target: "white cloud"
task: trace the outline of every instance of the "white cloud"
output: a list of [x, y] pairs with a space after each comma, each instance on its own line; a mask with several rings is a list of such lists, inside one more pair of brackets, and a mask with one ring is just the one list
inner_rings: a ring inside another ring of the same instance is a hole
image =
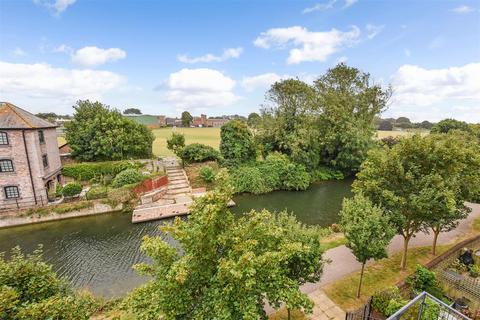
[[71, 55], [73, 53], [73, 49], [70, 47], [64, 44], [61, 44], [61, 45], [53, 49], [53, 52], [58, 53], [65, 53]]
[[47, 8], [57, 15], [61, 14], [64, 11], [70, 6], [74, 4], [77, 0], [54, 0], [56, 1], [50, 0], [33, 0], [34, 4], [41, 5]]
[[471, 7], [466, 5], [462, 5], [462, 6], [457, 7], [451, 10], [453, 11], [453, 12], [461, 14], [469, 13], [475, 10]]
[[[463, 116], [469, 112], [474, 115], [473, 108], [480, 106], [480, 63], [472, 63], [459, 67], [453, 67], [441, 69], [427, 69], [414, 65], [404, 65], [400, 67], [392, 77], [392, 84], [394, 91], [391, 109], [398, 114], [410, 114], [419, 121], [422, 118], [435, 120], [449, 116], [458, 118]], [[468, 121], [480, 121], [480, 112]], [[463, 114], [457, 111], [463, 109]]]
[[347, 8], [358, 2], [358, 0], [345, 0], [345, 3], [344, 8]]
[[288, 75], [279, 75], [275, 73], [265, 73], [254, 76], [246, 77], [245, 76], [242, 80], [241, 84], [244, 89], [249, 92], [253, 91], [258, 88], [264, 89], [269, 87], [276, 82], [280, 80], [285, 79], [292, 78]]
[[367, 37], [368, 39], [372, 39], [382, 31], [384, 27], [384, 25], [378, 25], [380, 26], [369, 24], [366, 25]]
[[27, 64], [19, 64], [4, 62], [0, 61], [0, 95], [14, 103], [17, 101], [24, 101], [29, 99], [40, 103], [40, 99], [46, 99], [51, 101], [50, 110], [55, 110], [60, 107], [71, 106], [73, 102], [79, 99], [100, 99], [103, 94], [119, 86], [124, 82], [124, 78], [117, 74], [107, 71], [87, 70], [83, 70], [56, 68], [44, 63]]
[[[89, 46], [76, 50], [71, 56], [73, 62], [85, 67], [92, 67], [96, 66], [110, 62], [114, 62], [126, 57], [126, 53], [123, 49], [115, 48], [104, 49], [93, 46]], [[61, 49], [66, 50], [66, 47]]]
[[311, 7], [308, 7], [303, 10], [302, 13], [310, 13], [316, 11], [321, 11], [334, 8], [333, 7], [336, 2], [336, 0], [331, 0], [325, 3], [318, 3]]
[[404, 51], [404, 53], [406, 57], [410, 57], [411, 55], [411, 51], [407, 48], [405, 48]]
[[287, 60], [287, 64], [296, 64], [307, 61], [318, 61], [323, 62], [327, 60], [331, 55], [345, 47], [352, 46], [360, 40], [360, 30], [357, 26], [352, 26], [350, 31], [343, 32], [336, 29], [331, 29], [330, 31], [316, 32], [310, 31], [304, 27], [296, 26], [285, 28], [274, 28], [261, 33], [259, 37], [254, 41], [254, 45], [261, 48], [268, 49], [272, 47], [283, 48], [290, 46], [294, 48], [289, 51], [289, 56]]
[[[302, 12], [303, 14], [310, 13], [316, 11], [323, 11], [334, 8], [336, 3], [337, 3], [337, 0], [329, 0], [328, 2], [320, 3], [318, 3], [310, 7], [305, 8]], [[344, 4], [341, 8], [341, 9], [345, 9], [349, 7], [358, 2], [358, 0], [344, 0]]]
[[19, 47], [16, 47], [12, 52], [13, 55], [18, 56], [26, 56], [27, 54], [24, 50]]
[[345, 56], [341, 56], [337, 58], [337, 63], [346, 63], [348, 59], [349, 58]]
[[236, 84], [234, 80], [217, 70], [205, 68], [193, 69], [185, 68], [177, 72], [172, 73], [163, 85], [165, 89], [164, 98], [167, 102], [172, 104], [179, 110], [187, 109], [188, 110], [198, 110], [208, 108], [229, 106], [240, 99], [232, 91]]
[[191, 58], [186, 55], [180, 55], [176, 57], [180, 62], [192, 64], [198, 63], [221, 62], [233, 58], [238, 58], [243, 52], [243, 47], [238, 47], [236, 48], [229, 48], [224, 50], [222, 55], [218, 56], [211, 54], [210, 53], [199, 57], [193, 57]]

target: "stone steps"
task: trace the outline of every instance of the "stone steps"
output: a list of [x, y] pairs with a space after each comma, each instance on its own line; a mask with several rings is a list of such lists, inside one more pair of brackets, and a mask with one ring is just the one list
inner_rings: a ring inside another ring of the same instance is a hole
[[191, 190], [188, 186], [188, 188], [169, 189], [168, 190], [166, 194], [167, 195], [174, 195], [184, 193], [190, 193], [191, 191]]
[[168, 190], [180, 189], [185, 188], [189, 188], [190, 186], [186, 180], [184, 183], [175, 184], [171, 185], [168, 186]]
[[186, 177], [184, 176], [179, 176], [175, 177], [168, 177], [169, 181], [169, 182], [174, 181], [186, 181]]

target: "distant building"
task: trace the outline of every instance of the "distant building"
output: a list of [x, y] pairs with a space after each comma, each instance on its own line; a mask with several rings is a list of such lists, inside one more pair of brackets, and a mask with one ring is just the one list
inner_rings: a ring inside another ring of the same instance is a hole
[[48, 203], [48, 193], [55, 190], [57, 184], [62, 180], [61, 171], [62, 167], [60, 159], [56, 130], [57, 126], [7, 102], [0, 102], [0, 208], [11, 208], [25, 206], [42, 205]]
[[207, 121], [207, 126], [210, 127], [220, 127], [224, 125], [226, 123], [230, 121], [230, 119], [224, 118], [209, 118]]
[[200, 118], [199, 116], [193, 117], [192, 125], [196, 127], [206, 127], [208, 126], [208, 122], [207, 117], [205, 114], [201, 114]]

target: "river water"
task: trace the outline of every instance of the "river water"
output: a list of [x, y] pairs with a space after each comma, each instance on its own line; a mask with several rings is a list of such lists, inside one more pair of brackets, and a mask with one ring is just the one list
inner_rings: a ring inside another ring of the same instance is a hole
[[[159, 226], [171, 222], [171, 220], [154, 221], [138, 224], [131, 224], [131, 214], [119, 213], [106, 214], [4, 229], [0, 229], [0, 252], [8, 251], [18, 244], [26, 253], [34, 250], [38, 244], [42, 244], [46, 261], [52, 265], [59, 275], [64, 276], [76, 287], [88, 289], [96, 295], [107, 297], [121, 296], [147, 280], [137, 274], [132, 270], [132, 265], [147, 260], [139, 250], [144, 235], [159, 235], [173, 245], [173, 240], [167, 238], [158, 230]], [[295, 214], [299, 220], [307, 224], [314, 224], [328, 226], [338, 221], [338, 214], [343, 197], [350, 196], [351, 180], [314, 184], [307, 191], [297, 192], [276, 191], [265, 195], [241, 195], [234, 198], [237, 206], [231, 210], [237, 214], [254, 209], [260, 210], [264, 208], [274, 211], [286, 210]]]

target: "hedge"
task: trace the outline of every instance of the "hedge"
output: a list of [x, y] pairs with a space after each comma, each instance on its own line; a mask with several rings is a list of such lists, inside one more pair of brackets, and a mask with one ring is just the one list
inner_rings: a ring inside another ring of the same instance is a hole
[[139, 162], [129, 161], [108, 161], [106, 162], [97, 162], [87, 163], [89, 162], [74, 164], [67, 165], [62, 169], [62, 173], [64, 176], [73, 178], [79, 181], [87, 181], [92, 179], [96, 177], [99, 177], [107, 175], [111, 176], [115, 176], [122, 171], [129, 169], [136, 169], [140, 168], [145, 165]]
[[146, 177], [135, 169], [126, 169], [116, 175], [112, 182], [112, 186], [113, 188], [117, 188], [121, 187], [125, 185], [134, 184], [143, 181]]
[[180, 156], [184, 162], [189, 163], [201, 162], [210, 161], [217, 161], [220, 157], [220, 153], [212, 147], [198, 143], [194, 143], [186, 146], [182, 149]]
[[63, 196], [68, 197], [72, 197], [80, 194], [82, 190], [82, 185], [76, 182], [70, 182], [72, 183], [67, 183], [64, 187], [63, 185], [62, 192]]

